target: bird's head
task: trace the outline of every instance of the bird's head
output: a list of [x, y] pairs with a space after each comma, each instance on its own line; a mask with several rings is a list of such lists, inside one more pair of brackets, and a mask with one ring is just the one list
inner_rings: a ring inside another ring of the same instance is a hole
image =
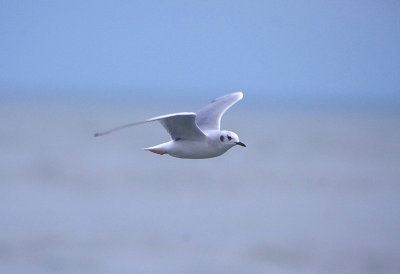
[[233, 132], [229, 131], [221, 131], [221, 133], [219, 137], [220, 142], [228, 146], [229, 146], [239, 145], [245, 147], [247, 146], [243, 143], [239, 141], [239, 138], [237, 134]]

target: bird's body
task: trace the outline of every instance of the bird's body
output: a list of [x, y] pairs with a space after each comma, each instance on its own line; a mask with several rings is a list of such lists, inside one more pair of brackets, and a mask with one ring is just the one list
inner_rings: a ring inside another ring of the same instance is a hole
[[165, 115], [152, 118], [147, 120], [126, 125], [115, 128], [102, 133], [96, 133], [95, 136], [100, 136], [128, 127], [152, 121], [159, 121], [168, 132], [172, 140], [152, 147], [144, 149], [160, 155], [167, 154], [177, 158], [200, 159], [215, 157], [220, 156], [232, 147], [236, 145], [246, 146], [240, 142], [238, 136], [234, 133], [230, 131], [220, 130], [220, 121], [222, 116], [226, 110], [238, 101], [242, 99], [243, 95], [240, 91], [217, 98], [208, 105], [199, 111], [197, 115], [191, 112], [185, 112]]
[[174, 140], [144, 149], [161, 155], [166, 153], [170, 155], [178, 158], [197, 159], [210, 158], [219, 156], [226, 152], [230, 148], [236, 144], [233, 144], [229, 146], [221, 144], [219, 131], [212, 131], [207, 133], [206, 139], [202, 141], [196, 140], [184, 140], [180, 139]]

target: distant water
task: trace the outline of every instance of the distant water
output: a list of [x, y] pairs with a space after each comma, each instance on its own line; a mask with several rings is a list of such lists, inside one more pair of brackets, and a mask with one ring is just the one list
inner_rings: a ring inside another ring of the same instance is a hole
[[275, 111], [231, 109], [223, 119], [223, 127], [235, 131], [248, 148], [235, 147], [219, 158], [204, 160], [185, 160], [153, 154], [139, 149], [166, 141], [169, 137], [158, 123], [143, 125], [100, 138], [92, 138], [94, 132], [122, 124], [181, 109], [136, 107], [84, 106], [53, 104], [2, 103], [0, 109], [0, 273], [7, 273], [237, 273], [400, 273], [400, 115], [361, 112], [308, 111]]

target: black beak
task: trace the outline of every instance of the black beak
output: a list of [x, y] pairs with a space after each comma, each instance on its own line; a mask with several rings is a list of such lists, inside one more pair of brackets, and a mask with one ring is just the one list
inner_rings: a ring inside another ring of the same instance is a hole
[[236, 142], [236, 144], [241, 146], [246, 147], [246, 145], [244, 143], [240, 142]]

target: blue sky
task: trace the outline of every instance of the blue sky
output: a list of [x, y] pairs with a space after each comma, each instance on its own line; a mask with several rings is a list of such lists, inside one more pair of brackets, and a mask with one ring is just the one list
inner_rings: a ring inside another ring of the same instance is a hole
[[399, 100], [400, 82], [400, 2], [394, 1], [189, 1], [2, 1], [0, 8], [0, 88], [3, 94], [12, 94], [54, 96], [101, 95], [121, 97], [148, 94], [192, 94], [207, 93], [207, 97], [242, 90], [254, 97], [289, 98], [341, 98], [345, 100]]

